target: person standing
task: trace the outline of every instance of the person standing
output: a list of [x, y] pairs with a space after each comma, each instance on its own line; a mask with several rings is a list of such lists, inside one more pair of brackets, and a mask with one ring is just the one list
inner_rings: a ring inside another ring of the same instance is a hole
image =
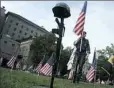
[[81, 36], [74, 44], [76, 48], [75, 57], [73, 63], [72, 69], [74, 69], [73, 76], [73, 83], [75, 83], [75, 79], [76, 80], [78, 84], [82, 75], [82, 69], [84, 64], [86, 60], [86, 59], [90, 53], [90, 47], [89, 40], [84, 37], [86, 37], [86, 33], [84, 30]]

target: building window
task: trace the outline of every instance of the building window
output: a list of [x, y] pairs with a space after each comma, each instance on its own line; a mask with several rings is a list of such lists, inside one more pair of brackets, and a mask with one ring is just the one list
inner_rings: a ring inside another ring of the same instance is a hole
[[12, 36], [16, 35], [14, 34], [16, 33], [12, 33]]
[[10, 23], [14, 22], [12, 21], [14, 20], [10, 20]]
[[12, 25], [7, 26], [10, 28], [11, 26]]
[[33, 30], [31, 30], [31, 33], [33, 33]]
[[16, 31], [16, 28], [14, 28], [14, 31]]
[[19, 32], [20, 33], [22, 33], [21, 29]]
[[16, 46], [14, 45], [16, 44], [12, 44], [12, 47]]
[[19, 23], [16, 23], [17, 27]]
[[7, 41], [4, 41], [5, 44], [7, 44]]
[[27, 33], [24, 34], [27, 35]]

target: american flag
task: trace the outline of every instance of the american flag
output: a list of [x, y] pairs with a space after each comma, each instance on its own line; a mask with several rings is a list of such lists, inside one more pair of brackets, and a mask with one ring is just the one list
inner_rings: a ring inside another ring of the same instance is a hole
[[42, 62], [40, 62], [36, 68], [36, 72], [38, 72], [39, 73], [42, 66]]
[[70, 81], [73, 77], [73, 71], [75, 70], [71, 69], [69, 73], [68, 78]]
[[83, 30], [84, 30], [85, 18], [87, 5], [87, 1], [85, 1], [84, 5], [80, 14], [77, 21], [73, 31], [75, 32], [73, 33], [76, 33], [78, 35], [82, 34]]
[[13, 68], [15, 60], [17, 59], [15, 58], [17, 57], [13, 56], [12, 57], [7, 64], [8, 67], [12, 67]]
[[45, 54], [43, 58], [44, 59], [42, 59], [36, 68], [36, 72], [38, 72], [39, 73], [41, 68], [42, 68], [44, 60], [45, 60]]
[[93, 62], [91, 66], [89, 71], [87, 73], [86, 78], [90, 83], [95, 77], [96, 65], [96, 50], [94, 51]]
[[19, 48], [21, 47], [18, 47], [15, 53], [8, 62], [7, 65], [9, 67], [13, 68], [14, 66], [15, 60], [16, 62], [16, 56], [17, 58], [18, 52], [21, 50]]
[[52, 74], [52, 70], [54, 59], [54, 57], [53, 52], [51, 56], [45, 65], [41, 68], [40, 73], [45, 74], [43, 75], [51, 76]]

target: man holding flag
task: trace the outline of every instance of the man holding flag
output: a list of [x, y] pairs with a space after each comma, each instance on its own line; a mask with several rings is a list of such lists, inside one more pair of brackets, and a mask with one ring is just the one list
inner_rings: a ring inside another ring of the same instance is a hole
[[84, 38], [86, 37], [86, 32], [82, 30], [84, 30], [85, 18], [86, 14], [87, 2], [87, 1], [85, 1], [84, 5], [81, 12], [79, 16], [76, 24], [73, 31], [75, 31], [73, 32], [79, 36], [80, 35], [82, 36], [76, 41], [74, 45], [75, 45], [76, 49], [75, 55], [72, 67], [73, 70], [74, 68], [73, 77], [73, 82], [74, 84], [76, 79], [77, 83], [79, 83], [82, 73], [82, 69], [86, 59], [86, 55], [87, 57], [90, 53], [90, 47], [88, 39]]
[[[86, 59], [90, 53], [90, 45], [89, 45], [89, 42], [88, 39], [85, 38], [86, 37], [86, 32], [83, 32], [83, 35], [82, 38], [81, 38], [75, 43], [75, 46], [77, 48], [75, 53], [75, 58], [74, 57], [73, 66], [72, 67], [74, 68], [75, 71], [74, 71], [73, 84], [75, 82], [75, 79], [76, 79], [77, 83], [78, 83], [82, 75], [82, 69], [84, 64], [85, 63]], [[82, 45], [81, 45], [81, 39], [82, 39], [83, 42], [82, 42]], [[81, 50], [80, 50], [80, 45], [81, 45]], [[77, 68], [79, 68], [77, 69]], [[79, 70], [78, 70], [79, 69]]]

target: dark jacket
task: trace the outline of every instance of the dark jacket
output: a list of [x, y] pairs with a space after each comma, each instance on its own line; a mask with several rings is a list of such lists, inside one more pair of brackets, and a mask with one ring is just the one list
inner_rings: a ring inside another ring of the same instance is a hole
[[75, 52], [82, 53], [86, 53], [86, 52], [90, 53], [90, 45], [88, 39], [84, 38], [82, 38], [82, 41], [81, 52], [80, 51], [81, 38], [80, 38], [75, 45], [77, 49], [77, 51]]

